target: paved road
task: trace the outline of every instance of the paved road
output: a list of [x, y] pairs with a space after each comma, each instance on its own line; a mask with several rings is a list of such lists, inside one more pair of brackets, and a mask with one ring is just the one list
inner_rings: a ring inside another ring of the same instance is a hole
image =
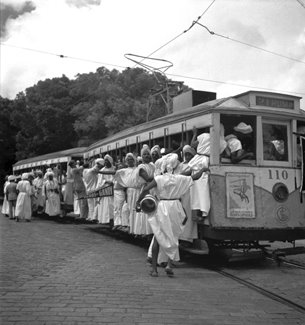
[[50, 220], [36, 219], [29, 223], [12, 221], [0, 215], [0, 251], [1, 257], [0, 280], [0, 324], [40, 324], [133, 324], [144, 325], [175, 324], [196, 324], [200, 325], [221, 324], [265, 324], [305, 324], [305, 315], [248, 289], [240, 284], [202, 267], [187, 265], [175, 270], [176, 277], [169, 279], [161, 268], [158, 278], [153, 278], [148, 275], [149, 268], [145, 262], [146, 251], [143, 247], [99, 233], [97, 225], [61, 224]]

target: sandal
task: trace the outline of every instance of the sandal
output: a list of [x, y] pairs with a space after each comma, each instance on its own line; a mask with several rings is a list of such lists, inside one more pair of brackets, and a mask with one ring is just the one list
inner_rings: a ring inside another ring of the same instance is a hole
[[153, 270], [151, 271], [150, 271], [149, 275], [150, 273], [150, 276], [154, 277], [158, 277], [158, 272]]
[[174, 275], [174, 273], [172, 269], [170, 268], [165, 268], [165, 271], [168, 277], [173, 277]]

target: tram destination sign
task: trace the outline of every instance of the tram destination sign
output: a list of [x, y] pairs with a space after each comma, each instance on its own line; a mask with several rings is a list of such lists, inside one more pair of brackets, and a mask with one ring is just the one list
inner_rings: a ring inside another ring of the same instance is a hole
[[278, 108], [290, 109], [294, 109], [294, 102], [293, 100], [289, 100], [277, 98], [270, 97], [256, 96], [256, 105], [261, 106], [271, 107]]

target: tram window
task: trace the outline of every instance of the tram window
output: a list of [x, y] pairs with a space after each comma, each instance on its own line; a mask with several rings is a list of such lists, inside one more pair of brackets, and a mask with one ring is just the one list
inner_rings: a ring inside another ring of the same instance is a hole
[[[251, 153], [251, 155], [245, 159], [255, 159], [256, 153], [256, 116], [246, 115], [248, 116], [238, 115], [231, 115], [223, 114], [220, 118], [220, 123], [224, 126], [225, 138], [226, 142], [231, 135], [235, 135], [241, 141], [242, 148], [245, 153]], [[224, 152], [222, 156], [227, 158], [227, 152]], [[245, 128], [240, 130], [238, 128]], [[250, 133], [249, 130], [253, 130]], [[242, 132], [236, 132], [240, 131]]]
[[267, 123], [263, 123], [263, 160], [282, 161], [288, 161], [288, 150], [287, 146], [288, 142], [287, 137], [287, 126], [285, 125]]
[[[297, 165], [300, 166], [303, 160], [303, 157], [305, 157], [304, 153], [305, 149], [304, 141], [303, 143], [303, 147], [302, 149], [301, 142], [301, 137], [305, 137], [305, 125], [298, 124], [297, 128], [297, 132], [298, 136], [296, 137], [297, 145]], [[303, 153], [302, 151], [303, 148]]]

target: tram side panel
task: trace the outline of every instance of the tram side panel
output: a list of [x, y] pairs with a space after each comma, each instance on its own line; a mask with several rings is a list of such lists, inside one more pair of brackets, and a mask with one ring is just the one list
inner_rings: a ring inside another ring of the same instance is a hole
[[[214, 239], [235, 240], [292, 240], [301, 238], [305, 238], [305, 196], [301, 201], [299, 186], [296, 181], [300, 176], [300, 170], [292, 169], [260, 167], [254, 168], [239, 166], [229, 166], [227, 167], [211, 166], [210, 184], [211, 206], [209, 217], [209, 226], [202, 224], [202, 230], [203, 236]], [[279, 187], [277, 201], [273, 193]]]

